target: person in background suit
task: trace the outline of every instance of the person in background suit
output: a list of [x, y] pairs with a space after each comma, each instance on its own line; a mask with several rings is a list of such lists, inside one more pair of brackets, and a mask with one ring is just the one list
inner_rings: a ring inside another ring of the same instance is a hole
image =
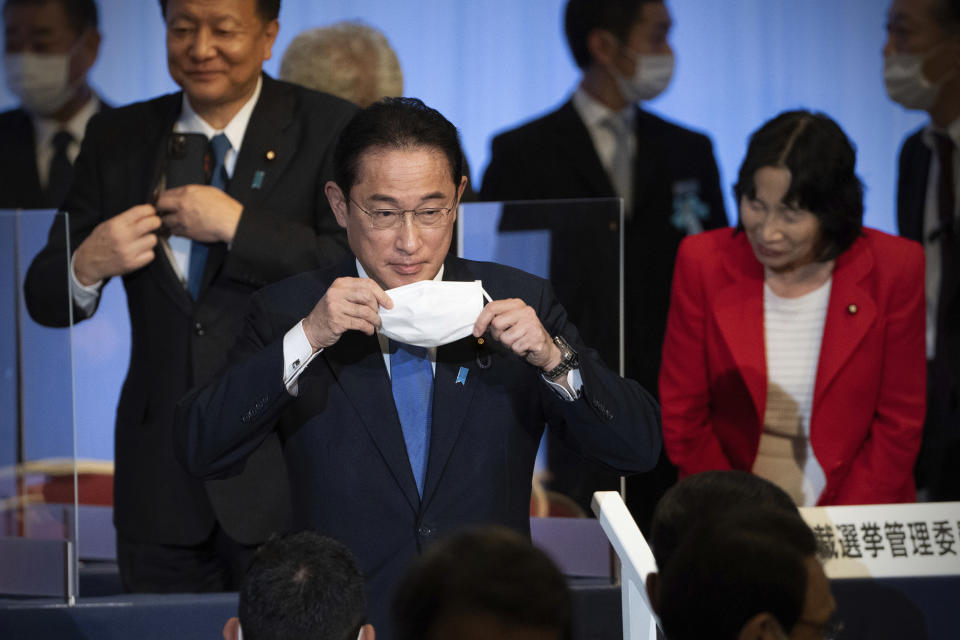
[[[326, 202], [322, 185], [331, 174], [333, 143], [355, 108], [342, 100], [271, 79], [260, 68], [270, 56], [278, 28], [279, 0], [169, 0], [160, 2], [166, 23], [169, 72], [183, 91], [101, 114], [92, 119], [77, 163], [74, 184], [63, 206], [71, 213], [69, 281], [62, 228], [53, 227], [46, 247], [29, 266], [24, 295], [29, 313], [40, 323], [64, 327], [71, 318], [84, 319], [95, 313], [101, 287], [110, 277], [123, 276], [132, 330], [130, 366], [116, 411], [114, 511], [119, 567], [124, 586], [131, 591], [173, 592], [235, 589], [257, 544], [288, 525], [289, 505], [286, 471], [276, 438], [267, 439], [249, 459], [243, 473], [229, 481], [204, 484], [188, 474], [175, 459], [171, 438], [176, 400], [220, 369], [241, 325], [241, 313], [251, 293], [269, 282], [341, 259], [346, 242]], [[163, 188], [184, 145], [199, 134], [206, 154], [197, 165], [210, 173], [209, 183]]]
[[[290, 473], [294, 527], [315, 529], [344, 541], [356, 555], [369, 584], [372, 624], [385, 630], [391, 592], [412, 559], [437, 540], [471, 524], [499, 524], [529, 535], [531, 476], [545, 422], [580, 452], [619, 472], [644, 471], [655, 463], [660, 445], [658, 404], [634, 381], [618, 377], [583, 342], [545, 280], [505, 266], [459, 259], [448, 254], [457, 205], [466, 183], [457, 129], [438, 112], [414, 98], [391, 98], [362, 109], [344, 129], [335, 154], [335, 179], [325, 186], [338, 223], [346, 229], [352, 255], [333, 268], [308, 272], [264, 288], [253, 295], [243, 330], [225, 373], [181, 400], [178, 410], [177, 450], [186, 467], [203, 478], [226, 478], [243, 468], [245, 458], [266, 438], [279, 432]], [[493, 300], [482, 307], [481, 286]]]
[[256, 553], [239, 589], [238, 617], [230, 618], [224, 626], [222, 636], [224, 640], [375, 640], [374, 627], [366, 622], [367, 603], [363, 578], [349, 549], [339, 541], [310, 531], [269, 539]]
[[888, 37], [884, 47], [886, 89], [891, 99], [909, 109], [927, 111], [931, 122], [907, 137], [900, 152], [897, 197], [897, 219], [899, 234], [924, 244], [926, 260], [926, 351], [928, 363], [928, 409], [917, 473], [918, 486], [925, 487], [929, 498], [935, 500], [960, 500], [960, 225], [956, 195], [960, 186], [960, 34], [960, 3], [956, 0], [893, 0], [888, 11]]
[[[669, 298], [669, 284], [678, 245], [687, 234], [728, 225], [710, 139], [645, 111], [640, 105], [664, 91], [672, 78], [674, 55], [668, 39], [672, 19], [663, 0], [570, 0], [566, 5], [565, 28], [568, 45], [582, 75], [574, 95], [557, 110], [495, 137], [480, 193], [481, 200], [492, 201], [613, 197], [624, 198], [625, 308], [625, 374], [650, 390], [656, 387]], [[550, 441], [550, 468], [555, 477], [554, 488], [575, 498], [588, 513], [593, 490], [618, 485], [615, 480], [587, 471], [582, 461]], [[632, 477], [627, 484], [627, 503], [644, 530], [658, 498], [677, 476], [665, 457], [653, 475]], [[611, 332], [591, 325], [592, 302], [569, 299], [568, 304], [573, 318], [593, 343], [606, 342]], [[611, 290], [603, 296], [614, 300], [616, 282], [579, 287], [582, 292], [604, 285]], [[604, 249], [593, 252], [599, 260]], [[600, 349], [609, 358], [610, 349]], [[560, 250], [569, 257], [571, 250]]]
[[925, 407], [923, 252], [918, 243], [863, 227], [863, 187], [855, 172], [855, 151], [841, 128], [826, 115], [802, 110], [783, 112], [753, 133], [734, 190], [741, 208], [738, 228], [715, 230], [686, 239], [680, 247], [675, 271], [660, 381], [665, 447], [683, 477], [705, 470], [737, 469], [756, 473], [783, 488], [799, 506], [914, 502], [913, 468], [920, 444]]
[[3, 7], [5, 46], [4, 64], [7, 84], [11, 92], [20, 99], [20, 107], [0, 114], [0, 138], [3, 142], [3, 151], [0, 155], [0, 175], [4, 179], [0, 190], [0, 208], [34, 209], [59, 206], [70, 184], [73, 164], [79, 151], [87, 124], [91, 117], [105, 106], [89, 85], [87, 75], [97, 59], [100, 41], [97, 6], [93, 0], [5, 0]]

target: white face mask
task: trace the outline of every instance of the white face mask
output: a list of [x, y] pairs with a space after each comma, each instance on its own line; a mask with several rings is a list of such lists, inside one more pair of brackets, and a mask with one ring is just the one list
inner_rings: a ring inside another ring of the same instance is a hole
[[482, 287], [481, 281], [466, 282], [425, 280], [385, 291], [394, 303], [393, 309], [380, 308], [379, 313], [382, 325], [380, 332], [389, 338], [402, 343], [424, 347], [437, 347], [453, 342], [472, 334], [474, 325], [483, 307], [483, 298], [491, 300]]
[[12, 93], [20, 98], [22, 106], [28, 111], [43, 116], [50, 116], [60, 109], [74, 94], [85, 78], [81, 75], [73, 82], [69, 82], [69, 73], [70, 61], [83, 42], [82, 36], [68, 53], [60, 54], [44, 54], [28, 53], [6, 54], [4, 60], [8, 87]]
[[900, 104], [908, 109], [927, 110], [933, 105], [939, 91], [939, 86], [927, 80], [922, 71], [924, 56], [913, 54], [892, 54], [884, 57], [884, 79], [886, 90], [890, 99]]
[[623, 76], [614, 70], [613, 74], [620, 94], [627, 102], [634, 103], [644, 100], [649, 100], [661, 94], [668, 86], [672, 78], [675, 62], [673, 53], [653, 55], [637, 54], [625, 48], [628, 55], [634, 57], [635, 67], [633, 77], [629, 78]]

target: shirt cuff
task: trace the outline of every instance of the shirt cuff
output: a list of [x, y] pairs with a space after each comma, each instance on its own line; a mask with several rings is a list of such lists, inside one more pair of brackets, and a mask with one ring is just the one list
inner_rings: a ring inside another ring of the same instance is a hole
[[298, 378], [305, 369], [322, 350], [314, 352], [303, 329], [303, 322], [302, 320], [285, 334], [283, 342], [284, 367], [283, 372], [283, 383], [289, 394], [295, 397], [298, 395]]
[[77, 278], [74, 265], [75, 253], [71, 257], [69, 270], [70, 274], [70, 282], [71, 296], [74, 303], [83, 311], [86, 316], [92, 315], [96, 308], [102, 286], [104, 282], [102, 279], [90, 285], [83, 285]]
[[550, 380], [544, 375], [542, 376], [545, 382], [553, 389], [556, 394], [566, 401], [573, 401], [580, 397], [582, 385], [582, 378], [579, 369], [571, 369], [566, 376], [566, 382], [569, 387], [575, 393], [572, 395], [565, 386]]

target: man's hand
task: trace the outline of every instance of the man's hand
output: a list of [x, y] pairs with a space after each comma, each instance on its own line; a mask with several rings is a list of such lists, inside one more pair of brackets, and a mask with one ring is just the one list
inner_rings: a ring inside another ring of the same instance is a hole
[[331, 346], [339, 340], [342, 334], [348, 330], [357, 330], [371, 336], [381, 324], [378, 307], [393, 308], [393, 303], [389, 297], [372, 279], [344, 277], [334, 281], [303, 322], [303, 329], [314, 351]]
[[74, 256], [75, 275], [81, 284], [88, 286], [106, 278], [131, 272], [144, 266], [154, 259], [154, 248], [158, 240], [155, 232], [160, 228], [162, 223], [153, 206], [149, 205], [137, 205], [97, 225], [92, 232], [78, 247]]
[[492, 338], [522, 357], [530, 364], [545, 371], [549, 371], [559, 365], [562, 359], [562, 354], [540, 322], [533, 308], [520, 299], [506, 299], [489, 302], [479, 315], [474, 328], [473, 335], [478, 337], [488, 330]]
[[241, 216], [243, 207], [240, 203], [218, 188], [206, 185], [187, 185], [166, 190], [160, 194], [156, 207], [162, 218], [164, 226], [168, 228], [173, 235], [181, 236], [202, 242], [232, 242]]

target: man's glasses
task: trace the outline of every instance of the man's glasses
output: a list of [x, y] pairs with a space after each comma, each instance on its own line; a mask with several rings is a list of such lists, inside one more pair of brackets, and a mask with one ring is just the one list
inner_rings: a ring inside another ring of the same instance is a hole
[[404, 214], [411, 213], [413, 222], [418, 228], [433, 228], [442, 226], [456, 206], [449, 208], [425, 207], [409, 210], [381, 208], [370, 210], [365, 209], [351, 197], [348, 199], [359, 209], [367, 215], [373, 227], [378, 229], [393, 230], [398, 229], [403, 225]]

